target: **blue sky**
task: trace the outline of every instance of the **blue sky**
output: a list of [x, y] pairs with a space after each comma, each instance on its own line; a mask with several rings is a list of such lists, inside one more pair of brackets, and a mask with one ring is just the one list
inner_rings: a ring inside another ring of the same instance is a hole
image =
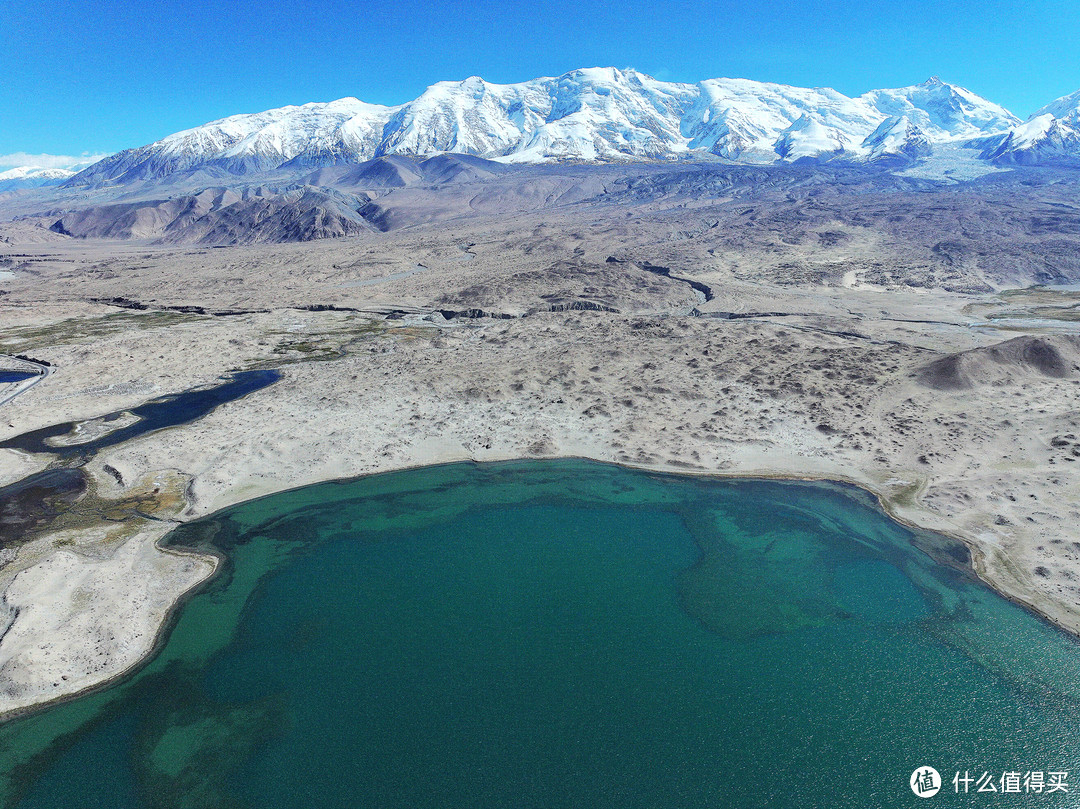
[[8, 0], [0, 13], [0, 160], [14, 152], [72, 155], [109, 152], [150, 142], [170, 133], [231, 114], [352, 95], [374, 103], [396, 104], [412, 99], [434, 81], [480, 75], [493, 82], [513, 82], [588, 66], [632, 67], [662, 79], [685, 81], [731, 75], [803, 86], [831, 86], [851, 96], [872, 88], [911, 85], [935, 74], [1000, 103], [1022, 117], [1055, 98], [1080, 88], [1080, 63], [1076, 50], [1080, 25], [1078, 0], [892, 0], [790, 0], [721, 0], [712, 3], [575, 0], [422, 3], [417, 0], [246, 2], [239, 0], [127, 0]]

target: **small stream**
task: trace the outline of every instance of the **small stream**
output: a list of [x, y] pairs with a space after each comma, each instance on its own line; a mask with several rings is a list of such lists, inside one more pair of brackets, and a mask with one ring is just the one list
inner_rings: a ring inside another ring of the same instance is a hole
[[[65, 422], [18, 435], [0, 443], [0, 448], [14, 449], [30, 453], [46, 453], [59, 457], [52, 467], [0, 488], [0, 551], [17, 546], [28, 539], [31, 532], [41, 529], [80, 500], [87, 491], [86, 474], [81, 468], [100, 450], [151, 432], [192, 422], [206, 415], [219, 406], [266, 387], [281, 377], [275, 369], [231, 372], [221, 384], [157, 398], [131, 409], [107, 414], [95, 420], [107, 424], [131, 414], [136, 420], [119, 428], [80, 443], [64, 446], [53, 446], [47, 441], [72, 433], [82, 421]], [[7, 560], [0, 554], [0, 566]]]
[[62, 457], [83, 456], [87, 459], [100, 450], [154, 431], [192, 422], [206, 415], [218, 406], [237, 399], [268, 386], [281, 377], [277, 370], [234, 371], [225, 377], [227, 381], [213, 387], [196, 389], [157, 398], [131, 409], [107, 414], [98, 418], [105, 422], [114, 421], [127, 412], [138, 418], [136, 422], [86, 442], [64, 446], [52, 446], [47, 440], [70, 434], [82, 421], [64, 422], [24, 433], [0, 443], [0, 448], [18, 450], [30, 453], [48, 453]]

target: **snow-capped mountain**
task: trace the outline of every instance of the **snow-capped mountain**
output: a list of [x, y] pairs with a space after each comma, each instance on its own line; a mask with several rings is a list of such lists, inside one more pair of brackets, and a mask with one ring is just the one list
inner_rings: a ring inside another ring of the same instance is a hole
[[4, 192], [26, 188], [32, 188], [57, 185], [74, 176], [77, 171], [59, 168], [47, 168], [32, 166], [22, 166], [0, 171], [0, 192]]
[[982, 153], [983, 158], [999, 164], [1040, 165], [1060, 163], [1072, 163], [1080, 161], [1080, 130], [1068, 123], [1066, 119], [1056, 118], [1049, 112], [1036, 116], [999, 137], [991, 140]]
[[861, 147], [868, 152], [869, 160], [895, 159], [900, 161], [917, 159], [929, 155], [932, 150], [931, 142], [926, 132], [906, 115], [901, 115], [885, 119], [862, 143]]
[[511, 163], [562, 160], [619, 160], [707, 154], [744, 163], [829, 159], [864, 160], [916, 158], [935, 144], [1003, 134], [1021, 123], [1006, 110], [966, 90], [933, 78], [914, 87], [872, 91], [853, 99], [828, 88], [805, 89], [742, 79], [712, 79], [692, 84], [659, 81], [633, 70], [590, 68], [514, 84], [496, 85], [477, 77], [432, 85], [419, 98], [397, 107], [376, 106], [350, 98], [234, 116], [171, 135], [155, 143], [121, 152], [79, 173], [69, 184], [111, 184], [198, 170], [214, 176], [359, 162], [382, 156], [460, 152]]
[[1080, 90], [1058, 99], [1038, 110], [1025, 122], [1013, 127], [1002, 135], [981, 141], [982, 149], [981, 157], [998, 164], [1033, 165], [1080, 165]]
[[1029, 120], [1033, 120], [1047, 114], [1053, 117], [1071, 125], [1080, 125], [1080, 90], [1056, 100], [1036, 111]]
[[793, 160], [809, 156], [856, 150], [862, 139], [876, 127], [882, 116], [865, 103], [826, 88], [805, 89], [739, 79], [714, 79], [701, 82], [695, 87], [698, 96], [693, 107], [682, 117], [681, 130], [690, 140], [683, 148], [703, 150], [729, 159], [771, 162], [781, 158]]
[[971, 139], [991, 133], [1004, 131], [1021, 123], [1019, 118], [1001, 107], [963, 88], [943, 82], [936, 76], [921, 84], [911, 87], [887, 90], [873, 90], [859, 96], [883, 115], [893, 117], [904, 117], [932, 141]]

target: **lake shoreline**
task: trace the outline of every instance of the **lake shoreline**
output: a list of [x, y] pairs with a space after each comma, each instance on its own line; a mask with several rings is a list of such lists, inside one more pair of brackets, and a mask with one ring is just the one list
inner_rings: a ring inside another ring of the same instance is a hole
[[[60, 695], [53, 683], [89, 685], [128, 670], [144, 657], [160, 624], [145, 626], [147, 610], [161, 617], [209, 566], [161, 553], [153, 544], [172, 524], [185, 523], [259, 497], [322, 482], [460, 461], [579, 458], [648, 471], [692, 476], [837, 481], [865, 489], [898, 522], [964, 543], [975, 574], [991, 588], [1067, 631], [1080, 634], [1073, 514], [1080, 514], [1080, 489], [1070, 476], [1076, 386], [1080, 381], [990, 359], [1030, 349], [1071, 357], [1080, 339], [978, 337], [959, 325], [951, 338], [960, 347], [980, 338], [990, 345], [950, 354], [917, 344], [908, 321], [876, 321], [882, 331], [866, 338], [782, 322], [567, 311], [521, 319], [463, 321], [292, 309], [221, 317], [153, 313], [94, 315], [73, 304], [52, 313], [57, 325], [32, 331], [48, 346], [31, 348], [61, 371], [10, 403], [0, 445], [59, 423], [76, 424], [218, 385], [229, 372], [275, 370], [274, 384], [212, 408], [193, 422], [136, 435], [111, 433], [84, 466], [91, 499], [21, 545], [0, 572], [9, 621], [20, 611], [0, 646], [0, 710]], [[942, 390], [926, 382], [928, 369], [955, 367], [956, 357], [1009, 375], [969, 388]], [[0, 449], [0, 482], [23, 479], [69, 450], [30, 454]], [[78, 647], [100, 616], [114, 642], [88, 665]], [[51, 573], [58, 565], [85, 577], [84, 589]], [[51, 607], [34, 611], [45, 592]], [[36, 649], [51, 652], [45, 668]], [[150, 533], [129, 543], [136, 528]], [[93, 621], [81, 604], [90, 599]]]
[[[875, 732], [883, 717], [908, 716], [944, 670], [953, 675], [934, 694], [940, 728], [950, 731], [921, 754], [936, 763], [994, 735], [993, 759], [1010, 754], [1009, 740], [1036, 739], [1079, 700], [1076, 645], [969, 577], [942, 567], [918, 550], [918, 537], [886, 515], [864, 491], [843, 484], [761, 479], [718, 480], [574, 460], [531, 460], [492, 464], [458, 463], [325, 484], [245, 503], [171, 536], [173, 547], [217, 548], [235, 562], [181, 609], [160, 653], [136, 677], [107, 691], [2, 727], [9, 794], [24, 794], [27, 808], [53, 806], [59, 785], [77, 785], [85, 762], [97, 762], [117, 787], [152, 781], [161, 794], [187, 794], [193, 778], [205, 777], [209, 750], [224, 749], [209, 772], [237, 772], [228, 789], [263, 805], [277, 781], [260, 767], [264, 761], [306, 761], [317, 771], [370, 782], [389, 777], [386, 805], [430, 805], [410, 790], [400, 804], [391, 799], [405, 765], [384, 766], [420, 742], [453, 760], [470, 749], [496, 752], [489, 771], [515, 778], [517, 761], [535, 763], [535, 751], [516, 736], [536, 726], [556, 750], [597, 750], [588, 740], [632, 718], [647, 734], [621, 733], [619, 747], [596, 756], [598, 771], [639, 754], [660, 771], [699, 785], [725, 755], [806, 783], [807, 739], [860, 739], [877, 770], [861, 769], [852, 777], [882, 778], [903, 791], [921, 726]], [[973, 693], [994, 709], [1024, 704], [1014, 724], [968, 714]], [[654, 749], [664, 744], [693, 768], [675, 771]], [[325, 799], [336, 787], [305, 782], [301, 772], [293, 780]], [[347, 751], [328, 759], [312, 737]], [[455, 745], [441, 741], [441, 729], [454, 728]], [[736, 726], [747, 731], [739, 745], [729, 742]], [[1025, 651], [1010, 649], [1005, 638], [1023, 642]], [[761, 754], [773, 749], [785, 769]], [[359, 783], [341, 794], [365, 795]]]
[[[732, 482], [741, 481], [785, 481], [829, 484], [852, 488], [871, 497], [878, 508], [891, 520], [916, 532], [934, 534], [958, 543], [968, 551], [969, 561], [967, 567], [934, 556], [916, 543], [918, 551], [933, 557], [934, 563], [955, 567], [978, 581], [996, 594], [1015, 604], [1053, 628], [1080, 642], [1080, 631], [1056, 620], [1033, 602], [1002, 590], [984, 576], [979, 546], [962, 535], [926, 527], [909, 514], [901, 513], [892, 500], [855, 478], [833, 475], [823, 476], [762, 472], [750, 474], [679, 469], [660, 465], [645, 465], [606, 460], [577, 455], [561, 455], [541, 458], [511, 457], [483, 459], [455, 459], [421, 463], [356, 476], [307, 482], [294, 488], [280, 489], [229, 503], [209, 514], [199, 516], [189, 522], [212, 519], [221, 512], [256, 501], [320, 484], [348, 483], [374, 477], [464, 463], [477, 466], [526, 462], [563, 461], [580, 461], [657, 475]], [[154, 549], [162, 553], [212, 562], [212, 568], [206, 576], [179, 594], [168, 607], [149, 648], [136, 659], [129, 662], [124, 669], [97, 681], [89, 682], [76, 691], [16, 708], [0, 713], [0, 724], [27, 717], [56, 706], [112, 688], [129, 680], [154, 659], [166, 643], [185, 605], [212, 584], [226, 566], [225, 554], [220, 550], [163, 544], [176, 528], [189, 523], [179, 522], [174, 527], [152, 540]]]

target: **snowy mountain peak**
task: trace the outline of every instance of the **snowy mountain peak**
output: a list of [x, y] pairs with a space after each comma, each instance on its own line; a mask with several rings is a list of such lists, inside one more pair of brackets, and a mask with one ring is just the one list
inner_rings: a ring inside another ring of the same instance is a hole
[[88, 163], [84, 163], [73, 169], [55, 167], [29, 166], [19, 166], [0, 171], [0, 193], [30, 188], [59, 185], [74, 176], [79, 168], [85, 167]]
[[0, 181], [7, 180], [28, 180], [32, 179], [51, 180], [65, 179], [72, 176], [77, 172], [61, 168], [47, 168], [32, 166], [22, 166], [0, 171]]
[[774, 144], [774, 150], [783, 160], [792, 161], [810, 159], [827, 155], [839, 154], [852, 145], [848, 137], [839, 129], [828, 126], [808, 114], [804, 114], [782, 132]]
[[492, 84], [478, 76], [432, 84], [417, 99], [391, 108], [348, 98], [233, 116], [171, 135], [155, 143], [118, 154], [75, 176], [73, 184], [99, 184], [158, 178], [177, 173], [241, 174], [359, 162], [382, 156], [463, 153], [511, 163], [562, 160], [668, 159], [697, 153], [750, 163], [806, 160], [918, 159], [936, 144], [1001, 136], [1021, 123], [1013, 114], [965, 89], [932, 77], [918, 86], [870, 91], [853, 99], [830, 88], [802, 88], [743, 79], [709, 79], [693, 84], [660, 81], [630, 68], [594, 67], [512, 84]]
[[1011, 127], [1009, 131], [997, 137], [985, 139], [979, 143], [982, 158], [999, 164], [1014, 165], [1059, 165], [1080, 166], [1080, 90], [1057, 99], [1033, 113], [1028, 120]]
[[927, 156], [932, 150], [930, 140], [922, 129], [907, 116], [890, 117], [882, 122], [875, 131], [862, 142], [861, 147], [869, 152], [869, 159], [874, 161], [885, 160], [908, 160]]
[[990, 142], [983, 152], [983, 158], [998, 163], [1024, 165], [1043, 164], [1080, 163], [1080, 130], [1065, 120], [1047, 112], [1035, 115], [1026, 122], [1014, 128], [1004, 135]]
[[961, 87], [944, 82], [935, 76], [921, 84], [902, 88], [871, 91], [860, 97], [885, 116], [907, 118], [918, 126], [933, 140], [949, 140], [968, 139], [1004, 131], [1020, 123], [1020, 119], [1001, 107]]
[[1028, 120], [1032, 120], [1047, 114], [1051, 115], [1055, 118], [1074, 124], [1080, 123], [1080, 89], [1073, 93], [1059, 98], [1036, 111]]

